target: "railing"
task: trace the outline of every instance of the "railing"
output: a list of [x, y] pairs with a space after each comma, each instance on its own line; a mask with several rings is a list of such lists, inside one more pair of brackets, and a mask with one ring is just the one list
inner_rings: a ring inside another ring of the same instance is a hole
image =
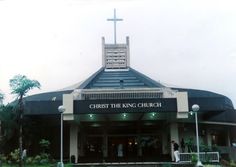
[[[199, 154], [200, 158], [200, 161], [205, 162], [219, 162], [219, 152], [200, 152]], [[193, 152], [191, 153], [181, 153], [179, 154], [180, 158], [180, 161], [183, 162], [191, 162], [193, 156], [196, 156], [197, 159], [197, 153]]]
[[236, 147], [221, 146], [217, 146], [217, 148], [221, 154], [225, 154], [229, 155], [229, 158], [235, 161], [236, 161]]

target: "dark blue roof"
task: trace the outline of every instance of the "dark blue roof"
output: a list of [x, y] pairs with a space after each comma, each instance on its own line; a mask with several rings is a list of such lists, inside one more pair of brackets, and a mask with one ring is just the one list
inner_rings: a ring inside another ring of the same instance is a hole
[[[58, 114], [57, 107], [62, 104], [62, 95], [72, 93], [74, 89], [118, 89], [141, 88], [159, 88], [166, 87], [161, 84], [153, 80], [141, 73], [131, 68], [129, 70], [117, 71], [113, 71], [111, 70], [107, 71], [101, 68], [81, 84], [77, 84], [71, 87], [59, 91], [43, 93], [30, 96], [25, 98], [27, 104], [26, 105], [29, 110], [26, 113], [30, 115], [37, 115]], [[213, 121], [220, 122], [235, 122], [236, 113], [233, 106], [232, 101], [228, 97], [212, 92], [208, 91], [191, 89], [177, 88], [170, 88], [178, 91], [188, 92], [189, 106], [190, 111], [193, 104], [199, 104], [201, 108], [199, 112], [203, 112], [203, 120]]]
[[79, 88], [82, 89], [105, 89], [110, 88], [117, 89], [136, 88], [157, 88], [164, 87], [163, 85], [151, 79], [143, 74], [138, 72], [130, 67], [128, 70], [115, 71], [109, 70], [110, 71], [105, 70], [102, 68], [96, 73], [91, 77], [84, 82]]
[[188, 92], [188, 96], [191, 97], [222, 97], [223, 95], [208, 91], [204, 90], [191, 89], [181, 88], [171, 88], [171, 89], [180, 91], [181, 92]]
[[64, 94], [68, 94], [72, 93], [73, 90], [67, 90], [65, 91], [59, 91], [49, 92], [37, 94], [25, 97], [25, 99], [24, 97], [25, 101], [61, 101], [62, 99], [62, 95]]
[[171, 89], [177, 90], [181, 92], [188, 92], [189, 104], [189, 110], [191, 110], [191, 106], [194, 104], [198, 104], [201, 106], [201, 110], [204, 111], [219, 111], [234, 110], [233, 104], [231, 100], [227, 97], [223, 95], [208, 91], [203, 90], [189, 89], [177, 88], [173, 88]]

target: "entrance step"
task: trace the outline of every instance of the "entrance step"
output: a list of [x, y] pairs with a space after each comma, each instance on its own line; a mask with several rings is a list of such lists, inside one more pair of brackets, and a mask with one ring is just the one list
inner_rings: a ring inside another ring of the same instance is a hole
[[185, 163], [165, 162], [125, 162], [127, 163], [122, 162], [120, 163], [82, 163], [74, 164], [73, 167], [193, 167], [194, 165], [189, 163]]

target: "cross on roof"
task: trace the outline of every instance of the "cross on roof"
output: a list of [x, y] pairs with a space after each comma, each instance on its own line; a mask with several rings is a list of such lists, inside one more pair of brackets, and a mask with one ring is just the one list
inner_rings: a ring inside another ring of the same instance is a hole
[[109, 21], [113, 21], [114, 23], [114, 44], [116, 44], [116, 22], [119, 21], [123, 21], [123, 19], [116, 18], [116, 9], [114, 9], [114, 17], [106, 20]]

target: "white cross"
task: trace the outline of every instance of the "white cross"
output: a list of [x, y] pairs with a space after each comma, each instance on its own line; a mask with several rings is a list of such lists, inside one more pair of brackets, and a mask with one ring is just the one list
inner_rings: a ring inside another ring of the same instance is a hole
[[116, 22], [119, 21], [123, 21], [123, 19], [116, 18], [116, 9], [114, 9], [114, 18], [108, 19], [106, 20], [109, 21], [113, 21], [114, 23], [114, 42], [116, 45]]

